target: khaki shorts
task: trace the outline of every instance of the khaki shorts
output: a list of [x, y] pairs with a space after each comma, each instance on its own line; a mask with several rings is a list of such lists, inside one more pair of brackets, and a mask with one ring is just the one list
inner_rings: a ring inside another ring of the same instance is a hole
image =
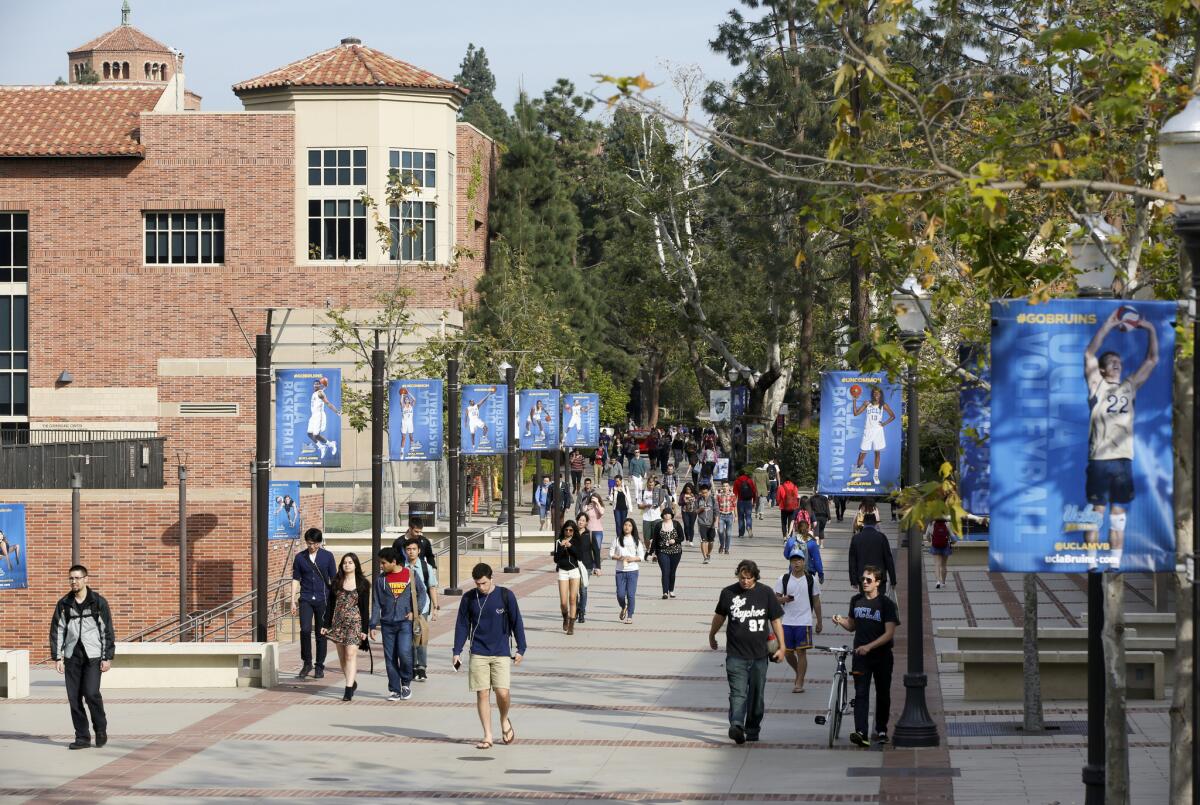
[[473, 692], [492, 689], [510, 689], [511, 669], [512, 658], [506, 656], [479, 656], [471, 655], [469, 659], [469, 690]]

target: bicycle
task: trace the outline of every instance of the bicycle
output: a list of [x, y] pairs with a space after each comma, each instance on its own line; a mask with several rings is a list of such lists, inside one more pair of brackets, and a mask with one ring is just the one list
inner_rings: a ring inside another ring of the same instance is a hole
[[834, 655], [837, 661], [833, 677], [828, 706], [826, 714], [814, 716], [815, 723], [819, 725], [829, 725], [828, 746], [833, 747], [838, 739], [843, 716], [852, 712], [853, 700], [849, 698], [849, 675], [846, 658], [853, 650], [846, 646], [837, 647], [815, 646], [814, 648], [829, 652]]

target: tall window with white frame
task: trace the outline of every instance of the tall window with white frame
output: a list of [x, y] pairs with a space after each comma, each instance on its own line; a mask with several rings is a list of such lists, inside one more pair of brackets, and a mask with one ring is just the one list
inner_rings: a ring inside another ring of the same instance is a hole
[[390, 259], [405, 262], [435, 262], [437, 241], [437, 212], [436, 191], [437, 185], [436, 152], [431, 150], [397, 149], [389, 151], [389, 176], [399, 175], [402, 183], [416, 188], [416, 196], [397, 205], [390, 205], [389, 219], [392, 235]]
[[324, 148], [308, 150], [308, 257], [312, 260], [365, 260], [367, 247], [367, 225], [365, 205], [356, 196], [366, 187], [366, 149], [346, 148], [331, 149]]
[[0, 417], [25, 417], [29, 415], [28, 398], [28, 299], [27, 292], [28, 270], [28, 214], [24, 212], [0, 212]]

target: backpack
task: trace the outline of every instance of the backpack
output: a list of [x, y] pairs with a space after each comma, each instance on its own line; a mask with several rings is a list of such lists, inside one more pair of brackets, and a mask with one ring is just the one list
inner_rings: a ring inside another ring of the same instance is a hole
[[811, 527], [812, 522], [810, 512], [805, 509], [797, 509], [794, 519], [797, 524], [801, 522], [808, 522]]
[[951, 534], [947, 523], [943, 520], [938, 520], [934, 522], [931, 535], [931, 546], [936, 549], [944, 549], [950, 547], [951, 543]]
[[799, 509], [799, 495], [798, 490], [794, 484], [786, 484], [784, 488], [784, 496], [781, 508], [791, 511]]
[[772, 481], [776, 481], [778, 472], [777, 466], [773, 464], [768, 464], [766, 468], [767, 474], [768, 479]]
[[[815, 616], [814, 591], [814, 578], [813, 573], [806, 569], [805, 576], [807, 581], [810, 610]], [[781, 589], [786, 595], [787, 585], [787, 581], [792, 574], [788, 572], [781, 577], [780, 584]]]

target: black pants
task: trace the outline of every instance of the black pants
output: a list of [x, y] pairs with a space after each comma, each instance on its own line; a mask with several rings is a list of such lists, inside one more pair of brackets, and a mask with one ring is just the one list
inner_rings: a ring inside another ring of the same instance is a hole
[[323, 669], [327, 653], [327, 638], [320, 633], [321, 625], [324, 621], [326, 602], [301, 599], [299, 607], [300, 625], [300, 644], [302, 661], [304, 666], [313, 666], [312, 647], [309, 637], [313, 635], [315, 620], [316, 630], [315, 638], [316, 642], [316, 668]]
[[815, 536], [819, 539], [824, 539], [825, 528], [829, 518], [827, 517], [816, 517], [814, 520], [814, 530]]
[[573, 494], [578, 494], [581, 484], [583, 472], [582, 470], [571, 470], [570, 474]]
[[846, 508], [846, 498], [843, 496], [835, 496], [833, 499], [835, 506], [835, 512], [836, 518], [840, 523], [843, 519]]
[[667, 594], [673, 591], [675, 585], [677, 572], [680, 561], [682, 557], [682, 552], [673, 554], [659, 553], [658, 558], [662, 583], [662, 590], [663, 594]]
[[854, 707], [855, 731], [867, 735], [869, 704], [869, 696], [872, 680], [874, 680], [876, 700], [874, 733], [886, 732], [889, 718], [890, 702], [890, 689], [894, 659], [891, 647], [884, 649], [876, 649], [863, 656], [855, 656], [853, 662], [855, 692]]
[[84, 651], [81, 644], [77, 644], [73, 653], [64, 663], [65, 682], [72, 720], [74, 726], [76, 738], [83, 741], [90, 740], [88, 715], [85, 711], [85, 702], [91, 717], [91, 725], [97, 734], [107, 734], [107, 720], [100, 688], [101, 680], [100, 658], [90, 659]]
[[795, 515], [795, 510], [783, 509], [781, 506], [780, 510], [782, 533], [784, 537], [786, 537], [790, 529], [792, 519]]

